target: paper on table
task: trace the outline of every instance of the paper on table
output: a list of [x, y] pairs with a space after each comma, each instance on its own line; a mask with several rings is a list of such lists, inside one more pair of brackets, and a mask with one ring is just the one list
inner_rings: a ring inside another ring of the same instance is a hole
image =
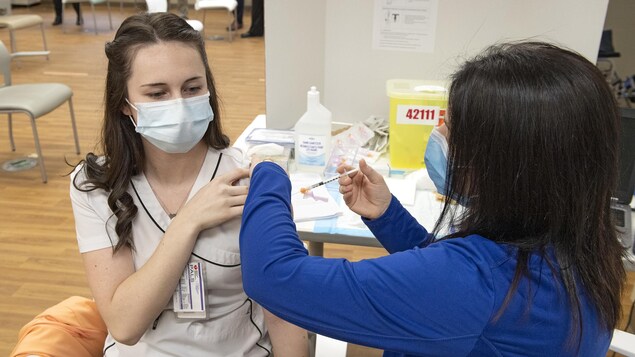
[[322, 179], [318, 174], [300, 173], [295, 173], [290, 176], [292, 187], [292, 197], [291, 202], [293, 207], [294, 221], [298, 222], [336, 217], [342, 214], [342, 210], [329, 193], [326, 186], [320, 186], [311, 190], [313, 196], [299, 193], [300, 188], [308, 186], [321, 181]]
[[[390, 178], [384, 177], [385, 180], [392, 194], [410, 211], [416, 211], [414, 204], [415, 202], [416, 188], [416, 182], [408, 179], [402, 179]], [[366, 226], [362, 221], [360, 216], [349, 209], [342, 200], [339, 204], [343, 214], [338, 218], [336, 226], [338, 230], [367, 230]], [[413, 216], [418, 217], [414, 213]]]

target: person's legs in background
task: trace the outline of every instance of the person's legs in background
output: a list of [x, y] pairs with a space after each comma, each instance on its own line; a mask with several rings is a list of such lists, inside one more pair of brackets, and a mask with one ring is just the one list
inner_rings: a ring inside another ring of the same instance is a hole
[[[53, 0], [54, 7], [55, 11], [55, 19], [52, 25], [55, 26], [62, 24], [63, 18], [63, 14], [62, 16], [63, 11], [62, 6], [63, 8], [62, 0]], [[77, 15], [76, 25], [83, 25], [83, 18], [81, 14], [81, 9], [79, 3], [72, 3], [74, 9]]]
[[241, 34], [241, 38], [256, 37], [260, 37], [264, 35], [264, 0], [252, 0], [252, 6], [251, 13], [252, 21], [251, 26], [248, 32]]
[[[243, 28], [243, 20], [244, 4], [244, 0], [237, 0], [237, 6], [235, 10], [234, 11], [235, 16], [235, 20], [231, 25], [231, 30], [234, 31], [238, 30]], [[227, 29], [229, 32], [229, 27]]]
[[55, 19], [53, 23], [51, 24], [54, 26], [60, 25], [62, 22], [62, 0], [53, 0], [54, 7], [55, 13]]
[[187, 19], [188, 17], [188, 10], [189, 4], [188, 0], [178, 0], [178, 8], [179, 14], [182, 18]]
[[83, 17], [81, 13], [80, 3], [72, 3], [72, 4], [77, 16], [76, 21], [76, 25], [81, 26], [79, 25], [83, 25], [84, 21], [83, 22]]

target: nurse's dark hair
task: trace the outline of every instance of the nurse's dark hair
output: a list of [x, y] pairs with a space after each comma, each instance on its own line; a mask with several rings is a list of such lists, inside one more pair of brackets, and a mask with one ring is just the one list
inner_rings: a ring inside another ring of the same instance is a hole
[[141, 173], [144, 167], [144, 152], [142, 142], [129, 118], [121, 110], [128, 104], [124, 101], [128, 97], [127, 82], [131, 75], [132, 64], [140, 48], [164, 42], [178, 42], [188, 45], [197, 50], [205, 66], [207, 86], [210, 93], [210, 104], [214, 112], [214, 119], [210, 124], [204, 137], [205, 142], [213, 148], [222, 149], [229, 145], [229, 139], [222, 131], [218, 97], [206, 54], [204, 40], [201, 35], [178, 16], [171, 13], [135, 14], [125, 19], [119, 28], [113, 41], [106, 43], [105, 52], [108, 59], [108, 65], [104, 103], [105, 109], [100, 145], [104, 157], [89, 153], [81, 163], [87, 179], [78, 183], [76, 178], [72, 184], [79, 190], [86, 191], [102, 189], [108, 192], [108, 205], [116, 218], [115, 229], [118, 241], [114, 248], [115, 252], [125, 246], [134, 247], [132, 231], [132, 222], [138, 212], [131, 195], [127, 192], [132, 177]]
[[572, 319], [568, 345], [578, 347], [583, 325], [581, 307], [585, 300], [595, 307], [600, 322], [609, 332], [615, 327], [621, 315], [620, 296], [626, 282], [622, 259], [626, 253], [618, 240], [610, 210], [611, 197], [616, 187], [620, 118], [616, 101], [603, 76], [593, 64], [577, 53], [542, 42], [519, 42], [496, 45], [466, 63], [453, 75], [449, 93], [449, 170], [446, 185], [449, 197], [461, 197], [467, 200], [467, 206], [461, 214], [447, 201], [434, 231], [438, 233], [444, 222], [449, 222], [457, 229], [449, 238], [477, 234], [517, 250], [517, 265], [511, 285], [495, 319], [499, 319], [518, 290], [522, 279], [529, 279], [528, 262], [533, 254], [549, 262], [553, 276], [564, 283]]

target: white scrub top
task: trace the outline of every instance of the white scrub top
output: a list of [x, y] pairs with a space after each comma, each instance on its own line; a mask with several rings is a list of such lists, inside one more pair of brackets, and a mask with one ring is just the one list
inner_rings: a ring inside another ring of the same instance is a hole
[[[138, 343], [131, 347], [116, 342], [109, 333], [104, 348], [104, 356], [208, 356], [219, 357], [242, 356], [270, 356], [271, 345], [264, 322], [263, 309], [245, 295], [242, 285], [238, 236], [240, 227], [240, 217], [214, 228], [202, 231], [195, 245], [191, 261], [201, 261], [205, 263], [208, 319], [181, 319], [176, 317], [170, 300], [162, 314], [148, 329]], [[76, 226], [78, 245], [81, 253], [107, 248], [111, 249], [118, 241], [114, 228], [116, 219], [107, 205], [108, 193], [103, 190], [84, 192], [78, 190], [71, 184], [70, 191]], [[128, 191], [139, 211], [133, 222], [133, 233], [135, 249], [133, 253], [134, 265], [137, 270], [146, 263], [155, 250], [171, 220], [154, 194], [144, 174], [133, 177]], [[218, 165], [216, 177], [241, 166], [242, 156], [238, 150], [231, 148], [219, 151], [210, 148], [189, 196], [188, 200], [210, 181]], [[82, 182], [85, 176], [81, 166], [76, 169], [71, 178], [71, 183], [76, 174], [80, 175], [77, 182]]]

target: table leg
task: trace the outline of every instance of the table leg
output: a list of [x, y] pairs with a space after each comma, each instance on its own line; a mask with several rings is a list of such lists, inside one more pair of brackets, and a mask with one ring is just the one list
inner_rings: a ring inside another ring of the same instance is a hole
[[308, 244], [308, 250], [310, 255], [315, 256], [323, 256], [324, 250], [324, 243], [320, 242], [313, 242], [309, 241]]

